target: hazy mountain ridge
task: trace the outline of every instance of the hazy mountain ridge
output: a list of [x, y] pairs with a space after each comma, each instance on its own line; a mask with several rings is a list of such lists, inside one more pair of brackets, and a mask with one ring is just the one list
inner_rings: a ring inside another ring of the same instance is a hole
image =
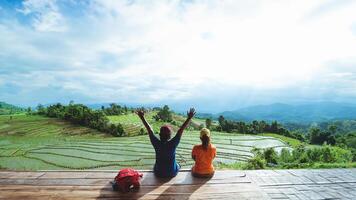
[[317, 103], [311, 103], [296, 105], [292, 105], [288, 104], [278, 103], [267, 105], [261, 105], [248, 107], [233, 111], [227, 111], [216, 114], [214, 117], [217, 117], [222, 114], [225, 118], [235, 120], [249, 121], [254, 120], [264, 120], [269, 121], [276, 120], [282, 122], [292, 122], [296, 123], [305, 122], [303, 123], [317, 122], [333, 120], [356, 119], [356, 105], [354, 104], [345, 103], [323, 102]]
[[[304, 123], [321, 122], [335, 120], [356, 120], [356, 104], [347, 103], [325, 102], [318, 102], [316, 103], [308, 103], [295, 105], [283, 103], [277, 103], [266, 105], [261, 105], [251, 106], [232, 111], [226, 111], [214, 114], [205, 112], [197, 114], [197, 117], [204, 118], [211, 118], [216, 119], [221, 115], [230, 120], [246, 121], [259, 120], [271, 121], [275, 120], [286, 123]], [[8, 114], [13, 113], [22, 112], [26, 109], [0, 101], [0, 114]], [[95, 109], [100, 109], [102, 106], [109, 107], [111, 103], [95, 103], [86, 105], [89, 107]], [[126, 104], [122, 103], [117, 103], [122, 106], [126, 105], [129, 107], [141, 107], [142, 105], [134, 103], [130, 103]], [[156, 105], [143, 105], [146, 107], [153, 107]]]

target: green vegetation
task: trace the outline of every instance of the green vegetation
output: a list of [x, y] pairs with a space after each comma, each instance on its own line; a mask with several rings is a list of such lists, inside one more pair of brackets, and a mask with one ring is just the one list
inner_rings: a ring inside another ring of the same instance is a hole
[[[108, 133], [113, 136], [133, 136], [147, 134], [141, 122], [134, 113], [134, 109], [112, 103], [108, 108], [103, 107], [99, 110], [93, 110], [82, 104], [75, 104], [72, 102], [68, 105], [63, 105], [59, 103], [45, 107], [40, 104], [37, 108], [37, 112], [28, 111], [28, 114], [37, 114], [49, 117], [65, 120], [72, 123], [92, 128], [105, 133]], [[172, 113], [167, 105], [162, 108], [156, 108], [152, 110], [147, 110], [148, 118], [149, 122], [154, 126], [154, 130], [157, 132], [162, 125], [169, 122], [175, 130], [180, 123], [184, 121], [184, 117]], [[198, 129], [200, 126], [193, 121], [188, 128], [193, 129]]]
[[322, 127], [315, 126], [311, 126], [308, 132], [304, 133], [297, 131], [289, 131], [276, 121], [274, 121], [270, 124], [263, 121], [257, 121], [255, 120], [249, 123], [238, 121], [227, 120], [221, 115], [218, 120], [220, 125], [213, 127], [216, 130], [220, 130], [232, 133], [263, 134], [268, 133], [267, 135], [279, 138], [284, 141], [289, 145], [295, 148], [301, 144], [307, 143], [311, 145], [318, 145], [327, 144], [345, 149], [350, 151], [352, 156], [352, 161], [356, 161], [356, 133], [352, 132], [347, 133], [341, 132], [347, 130], [352, 130], [353, 125], [352, 120], [347, 121], [346, 125], [350, 125], [352, 127], [345, 128], [345, 126], [340, 130], [336, 123], [322, 123]]
[[267, 132], [270, 133], [274, 133], [288, 137], [294, 138], [303, 141], [305, 140], [305, 136], [302, 134], [298, 132], [291, 132], [283, 127], [283, 126], [276, 121], [271, 122], [270, 124], [264, 121], [259, 121], [255, 120], [250, 123], [239, 121], [226, 120], [223, 116], [220, 116], [218, 120], [219, 124], [219, 125], [215, 127], [216, 130], [221, 131], [232, 133], [255, 134], [259, 134]]
[[126, 114], [130, 111], [132, 110], [125, 106], [121, 106], [114, 103], [112, 103], [111, 102], [110, 107], [106, 108], [103, 106], [102, 105], [101, 109], [106, 115], [119, 115]]
[[[146, 131], [142, 123], [135, 113], [130, 113], [125, 115], [121, 115], [107, 116], [108, 120], [109, 119], [110, 123], [117, 124], [121, 124], [127, 136], [133, 136], [146, 134]], [[167, 123], [165, 122], [161, 121], [157, 121], [153, 118], [157, 113], [157, 111], [152, 111], [145, 114], [148, 121], [152, 126], [155, 132], [158, 132], [161, 126], [165, 124]], [[172, 127], [177, 131], [177, 127], [173, 125]]]
[[319, 147], [313, 148], [307, 148], [303, 146], [300, 146], [290, 151], [290, 149], [282, 149], [279, 154], [272, 148], [263, 149], [263, 150], [256, 148], [252, 150], [255, 153], [253, 158], [252, 158], [246, 163], [241, 164], [223, 165], [218, 166], [221, 168], [256, 169], [275, 168], [285, 169], [294, 168], [320, 168], [327, 167], [325, 168], [338, 167], [352, 167], [356, 166], [356, 163], [352, 162], [352, 154], [350, 150], [339, 148], [341, 147], [335, 147], [328, 145], [324, 145]]
[[115, 104], [111, 104], [111, 107], [106, 109], [102, 107], [102, 110], [93, 110], [82, 104], [75, 104], [72, 102], [66, 106], [59, 103], [51, 105], [46, 108], [40, 105], [38, 107], [38, 114], [46, 116], [60, 119], [65, 120], [72, 123], [88, 127], [107, 133], [111, 134], [113, 136], [124, 136], [125, 134], [124, 130], [121, 124], [119, 123], [114, 124], [109, 122], [108, 118], [106, 116], [105, 112], [114, 113], [121, 113], [121, 108]]
[[158, 112], [157, 113], [154, 117], [154, 118], [156, 121], [171, 122], [173, 121], [173, 114], [172, 112], [166, 104], [162, 109], [160, 108], [158, 108]]
[[[2, 168], [21, 170], [60, 169], [116, 169], [129, 166], [141, 169], [151, 169], [154, 163], [155, 153], [146, 135], [131, 137], [113, 137], [96, 130], [71, 123], [63, 120], [35, 115], [27, 115], [26, 114], [13, 116], [11, 120], [9, 116], [0, 116], [0, 162]], [[263, 148], [273, 147], [278, 151], [282, 148], [289, 148], [278, 139], [268, 137], [212, 132], [212, 142], [218, 149], [218, 156], [215, 161], [215, 165], [225, 164], [229, 164], [237, 162], [246, 162], [255, 155], [251, 151], [254, 147]], [[187, 130], [184, 134], [177, 150], [177, 160], [183, 167], [188, 168], [192, 165], [191, 152], [193, 145], [200, 143], [198, 131], [191, 131]], [[129, 119], [133, 116], [127, 114]], [[155, 112], [148, 114], [153, 116]]]
[[4, 102], [0, 102], [0, 115], [16, 114], [25, 112], [25, 109], [9, 104], [8, 104]]
[[[0, 115], [0, 168], [23, 170], [54, 169], [115, 169], [123, 167], [133, 167], [141, 169], [149, 169], [154, 165], [155, 155], [140, 119], [133, 113], [134, 109], [112, 104], [107, 108], [103, 107], [98, 110], [90, 109], [84, 105], [71, 103], [66, 106], [57, 104], [46, 107], [39, 105], [35, 111], [28, 109], [26, 113], [14, 115]], [[337, 126], [330, 126], [326, 129], [314, 127], [306, 134], [288, 131], [277, 122], [267, 123], [263, 121], [253, 121], [249, 123], [226, 120], [220, 116], [218, 123], [209, 119], [193, 119], [186, 131], [177, 150], [177, 160], [183, 167], [188, 168], [192, 165], [191, 152], [193, 145], [200, 143], [198, 130], [205, 126], [209, 127], [213, 130], [212, 141], [219, 151], [214, 164], [219, 169], [223, 168], [244, 169], [285, 168], [309, 168], [354, 167], [356, 158], [356, 133], [339, 134]], [[169, 106], [161, 108], [147, 109], [146, 118], [157, 134], [161, 126], [169, 123], [176, 132], [186, 118], [170, 111]], [[134, 137], [111, 137], [113, 136], [136, 136]]]
[[[335, 137], [332, 133], [336, 131], [334, 130], [335, 131], [330, 130], [326, 131], [322, 131], [318, 128], [316, 127], [314, 127], [310, 129], [309, 136], [310, 137], [309, 140], [311, 144], [316, 144], [320, 145], [324, 143], [335, 145], [336, 141]], [[334, 128], [329, 128], [331, 129], [336, 129], [336, 127], [332, 127]]]

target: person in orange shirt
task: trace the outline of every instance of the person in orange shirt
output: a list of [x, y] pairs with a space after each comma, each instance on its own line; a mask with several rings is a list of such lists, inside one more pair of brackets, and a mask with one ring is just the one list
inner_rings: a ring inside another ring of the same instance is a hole
[[216, 148], [215, 146], [211, 144], [210, 133], [209, 129], [205, 128], [203, 128], [200, 132], [200, 138], [202, 142], [202, 144], [194, 146], [192, 152], [192, 157], [195, 162], [195, 164], [192, 168], [192, 175], [196, 177], [212, 177], [214, 173], [213, 160], [216, 156]]

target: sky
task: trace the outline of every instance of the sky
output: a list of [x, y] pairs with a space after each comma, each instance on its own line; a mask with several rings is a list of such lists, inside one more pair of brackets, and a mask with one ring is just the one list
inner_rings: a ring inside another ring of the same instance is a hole
[[46, 104], [58, 102], [67, 103], [72, 100], [78, 103], [104, 103], [114, 102], [127, 104], [154, 105], [168, 104], [177, 109], [183, 109], [193, 106], [203, 112], [216, 112], [260, 104], [313, 102], [318, 101], [356, 102], [356, 0], [220, 0], [142, 1], [128, 0], [124, 1], [116, 0], [0, 0], [0, 101], [25, 106], [34, 106], [39, 103]]

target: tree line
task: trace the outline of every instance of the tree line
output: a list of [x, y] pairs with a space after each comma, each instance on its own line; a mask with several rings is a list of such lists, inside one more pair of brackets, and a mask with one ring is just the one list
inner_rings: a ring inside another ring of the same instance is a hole
[[218, 125], [214, 127], [211, 119], [206, 119], [206, 127], [218, 131], [222, 131], [230, 133], [257, 134], [263, 133], [265, 132], [269, 133], [273, 133], [297, 139], [301, 141], [306, 142], [311, 144], [320, 145], [326, 144], [340, 147], [344, 149], [348, 149], [351, 151], [354, 162], [356, 159], [356, 132], [352, 132], [348, 133], [339, 132], [339, 127], [334, 124], [330, 124], [326, 127], [322, 127], [312, 126], [308, 130], [304, 131], [291, 131], [283, 127], [284, 126], [276, 121], [269, 123], [262, 121], [257, 121], [255, 120], [249, 123], [240, 121], [226, 120], [222, 115], [218, 119]]
[[[305, 140], [305, 136], [303, 134], [296, 132], [291, 132], [285, 128], [281, 124], [276, 121], [271, 121], [273, 122], [269, 123], [265, 121], [259, 121], [255, 120], [250, 123], [246, 122], [229, 120], [225, 119], [222, 115], [218, 119], [219, 125], [214, 128], [218, 131], [222, 131], [230, 133], [237, 132], [237, 133], [250, 134], [270, 133], [274, 133], [293, 138], [303, 141]], [[211, 119], [207, 119], [206, 121], [206, 125], [208, 128], [211, 127]]]
[[63, 105], [59, 103], [45, 107], [40, 104], [37, 106], [37, 110], [36, 114], [43, 115], [49, 117], [61, 119], [65, 120], [72, 123], [92, 128], [102, 132], [108, 133], [114, 136], [125, 136], [126, 134], [124, 131], [123, 127], [120, 123], [116, 124], [110, 123], [106, 115], [113, 113], [121, 113], [122, 110], [126, 109], [113, 104], [108, 108], [103, 108], [100, 110], [94, 110], [82, 104], [75, 104], [72, 102], [68, 105]]
[[346, 166], [351, 166], [351, 163], [355, 161], [351, 151], [349, 149], [345, 149], [338, 147], [327, 145], [323, 145], [319, 148], [308, 148], [304, 146], [300, 146], [292, 150], [287, 149], [283, 148], [279, 154], [273, 148], [261, 149], [254, 148], [252, 151], [254, 153], [254, 157], [247, 162], [242, 168], [245, 169], [263, 169], [267, 167], [290, 168], [295, 168], [316, 167], [322, 165], [338, 166], [338, 164], [343, 164]]
[[130, 111], [132, 111], [132, 109], [127, 107], [128, 106], [121, 106], [115, 103], [112, 103], [108, 106], [110, 107], [105, 108], [105, 106], [101, 106], [101, 110], [107, 115], [119, 115], [126, 114]]

